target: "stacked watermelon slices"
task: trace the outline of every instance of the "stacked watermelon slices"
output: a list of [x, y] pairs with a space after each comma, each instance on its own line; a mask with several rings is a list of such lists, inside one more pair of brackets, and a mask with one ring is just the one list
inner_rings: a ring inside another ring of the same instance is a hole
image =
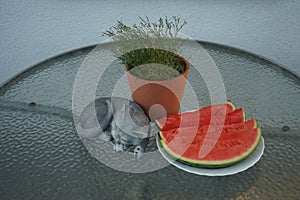
[[257, 147], [262, 137], [262, 132], [255, 119], [245, 120], [245, 114], [242, 108], [236, 109], [234, 105], [230, 102], [226, 102], [225, 104], [214, 105], [205, 107], [195, 111], [185, 112], [178, 114], [169, 115], [156, 121], [157, 125], [161, 128], [159, 135], [161, 144], [165, 152], [180, 162], [197, 167], [214, 168], [219, 168], [232, 165], [248, 157]]

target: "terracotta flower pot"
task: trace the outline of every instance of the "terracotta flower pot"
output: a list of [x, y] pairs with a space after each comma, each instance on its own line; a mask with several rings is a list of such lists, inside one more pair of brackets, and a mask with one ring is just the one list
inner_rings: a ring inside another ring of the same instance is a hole
[[182, 58], [185, 64], [185, 71], [174, 79], [168, 80], [157, 81], [147, 80], [142, 79], [135, 76], [129, 71], [126, 65], [126, 71], [133, 100], [141, 105], [147, 115], [153, 120], [160, 118], [168, 114], [174, 114], [179, 112], [180, 106], [181, 101], [183, 96], [186, 84], [186, 79], [187, 79], [190, 66], [187, 60]]

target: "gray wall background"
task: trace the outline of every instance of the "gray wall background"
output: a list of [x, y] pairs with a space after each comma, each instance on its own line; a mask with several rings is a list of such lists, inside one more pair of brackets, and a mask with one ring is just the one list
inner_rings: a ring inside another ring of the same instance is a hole
[[162, 16], [169, 16], [178, 15], [185, 19], [188, 23], [181, 32], [195, 39], [209, 41], [236, 47], [258, 54], [274, 61], [300, 74], [300, 59], [299, 55], [300, 49], [300, 0], [208, 0], [204, 1], [196, 0], [170, 0], [166, 1], [160, 0], [98, 0], [25, 0], [21, 1], [15, 0], [0, 0], [0, 84], [15, 74], [34, 64], [52, 56], [77, 48], [98, 43], [106, 39], [100, 35], [118, 20], [122, 20], [130, 25], [138, 21], [138, 16], [148, 16], [153, 19]]

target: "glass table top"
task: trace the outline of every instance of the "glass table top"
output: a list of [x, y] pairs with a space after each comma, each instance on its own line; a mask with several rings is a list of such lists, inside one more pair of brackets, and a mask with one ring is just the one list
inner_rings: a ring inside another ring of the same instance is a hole
[[[200, 43], [213, 59], [222, 77], [226, 91], [226, 98], [231, 100], [237, 107], [243, 107], [248, 119], [256, 118], [262, 128], [265, 145], [264, 155], [259, 162], [249, 169], [235, 175], [220, 177], [213, 177], [201, 176], [188, 173], [168, 164], [163, 168], [146, 173], [130, 173], [117, 170], [107, 166], [93, 157], [84, 146], [75, 129], [72, 112], [72, 99], [73, 85], [78, 71], [88, 54], [93, 53], [94, 46], [85, 48], [60, 55], [38, 64], [11, 80], [0, 88], [0, 142], [1, 146], [0, 161], [0, 188], [1, 199], [51, 199], [55, 198], [64, 199], [297, 199], [300, 195], [300, 107], [299, 103], [300, 95], [300, 79], [272, 62], [242, 51], [220, 45], [201, 42]], [[116, 60], [108, 66], [98, 84], [96, 91], [96, 97], [109, 96], [113, 93], [114, 87], [124, 74], [124, 68]], [[210, 104], [210, 96], [204, 81], [192, 65], [188, 80], [190, 87], [195, 91], [200, 107]], [[187, 94], [183, 98], [184, 104], [189, 104]], [[162, 157], [152, 162], [166, 162]], [[124, 96], [128, 95], [128, 88], [122, 91]], [[192, 109], [187, 105], [182, 110]], [[118, 159], [122, 159], [122, 155], [118, 154]], [[35, 102], [35, 106], [29, 104]]]

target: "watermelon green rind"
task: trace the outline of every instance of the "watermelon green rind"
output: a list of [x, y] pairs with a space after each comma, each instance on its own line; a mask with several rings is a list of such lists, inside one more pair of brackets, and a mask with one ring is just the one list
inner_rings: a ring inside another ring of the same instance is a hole
[[246, 120], [246, 116], [244, 110], [243, 111], [243, 119], [244, 123]]
[[256, 119], [254, 118], [253, 117], [254, 123], [254, 127], [252, 128], [258, 128], [258, 123]]
[[160, 130], [163, 128], [159, 122], [157, 118], [155, 121], [155, 123], [159, 129]]
[[191, 166], [207, 168], [220, 168], [229, 166], [237, 163], [243, 160], [249, 156], [256, 148], [258, 145], [260, 141], [262, 136], [262, 132], [261, 128], [257, 128], [256, 130], [258, 131], [257, 137], [255, 141], [249, 150], [238, 156], [231, 159], [219, 161], [207, 161], [195, 160], [181, 157], [181, 155], [179, 155], [175, 154], [172, 150], [169, 149], [165, 142], [166, 141], [160, 140], [160, 141], [163, 148], [166, 152], [166, 153], [180, 162]]
[[237, 108], [235, 106], [231, 101], [227, 101], [226, 104], [230, 105], [232, 107], [233, 111]]

